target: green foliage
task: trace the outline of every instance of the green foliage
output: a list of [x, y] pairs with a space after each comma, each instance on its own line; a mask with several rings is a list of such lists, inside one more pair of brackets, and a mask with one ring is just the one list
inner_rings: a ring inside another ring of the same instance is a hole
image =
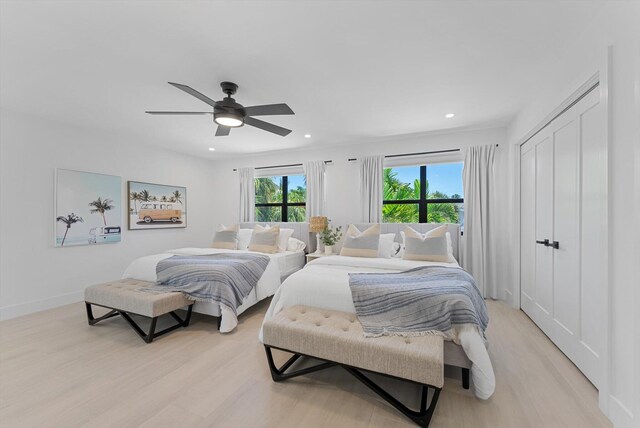
[[320, 234], [320, 239], [322, 243], [326, 246], [332, 246], [336, 244], [342, 237], [341, 226], [339, 226], [334, 230], [332, 226], [328, 225]]
[[[391, 168], [384, 168], [384, 182], [383, 193], [385, 201], [420, 200], [420, 179], [415, 179], [413, 185], [401, 182], [397, 177], [397, 173]], [[416, 202], [411, 204], [383, 204], [383, 222], [412, 223], [417, 223], [419, 220], [419, 206]], [[431, 223], [459, 223], [458, 206], [454, 203], [429, 203], [427, 210], [427, 221]], [[428, 199], [449, 199], [460, 198], [460, 195], [452, 195], [451, 197], [439, 191], [429, 192], [429, 187], [427, 182], [426, 194]]]
[[[255, 178], [255, 204], [274, 203], [282, 203], [283, 197], [282, 181], [277, 182], [271, 177]], [[282, 207], [255, 207], [255, 220], [259, 222], [278, 222], [282, 221]], [[302, 222], [306, 221], [306, 208], [303, 206], [289, 206], [287, 212], [287, 222]], [[288, 190], [287, 199], [289, 203], [302, 203], [306, 202], [306, 187], [298, 186], [296, 188]]]

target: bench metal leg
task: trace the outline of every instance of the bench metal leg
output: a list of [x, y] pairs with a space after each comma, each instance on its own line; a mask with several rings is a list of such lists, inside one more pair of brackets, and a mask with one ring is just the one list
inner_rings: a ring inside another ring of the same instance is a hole
[[463, 388], [468, 390], [470, 387], [470, 370], [467, 368], [462, 368], [462, 384]]
[[[423, 384], [421, 388], [420, 411], [415, 411], [406, 406], [370, 379], [359, 370], [355, 368], [347, 366], [342, 367], [399, 411], [412, 420], [418, 425], [422, 427], [428, 427], [434, 412], [439, 396], [441, 389]], [[430, 388], [434, 390], [429, 406], [427, 408], [428, 392]]]
[[279, 368], [276, 367], [273, 358], [271, 348], [265, 345], [265, 349], [269, 366], [273, 380], [277, 382], [302, 375], [325, 369], [335, 365], [335, 363], [327, 362], [311, 367], [287, 373], [284, 372], [300, 358], [301, 354], [295, 354]]
[[90, 303], [86, 303], [86, 308], [88, 323], [89, 325], [93, 325], [105, 319], [106, 319], [119, 315], [118, 311], [114, 310], [112, 310], [106, 314], [98, 318], [94, 318], [91, 305]]
[[111, 308], [110, 312], [103, 316], [95, 319], [92, 312], [92, 304], [88, 302], [85, 302], [86, 306], [87, 316], [89, 325], [93, 325], [105, 319], [119, 315], [123, 317], [132, 328], [146, 343], [150, 343], [157, 337], [181, 327], [187, 327], [190, 322], [193, 306], [193, 304], [189, 305], [185, 319], [180, 318], [174, 311], [168, 312], [178, 323], [158, 332], [155, 331], [158, 317], [149, 318], [151, 319], [148, 333], [145, 333], [142, 329], [127, 312]]
[[[441, 389], [429, 385], [421, 384], [420, 411], [413, 410], [406, 406], [369, 378], [363, 374], [361, 370], [354, 367], [330, 361], [326, 361], [315, 366], [287, 373], [284, 373], [303, 355], [298, 353], [293, 353], [294, 355], [278, 369], [274, 363], [271, 348], [273, 348], [265, 344], [265, 349], [269, 366], [273, 380], [277, 382], [285, 380], [294, 377], [325, 369], [332, 366], [340, 366], [403, 414], [420, 426], [424, 427], [428, 427], [436, 407]], [[429, 404], [427, 407], [429, 389], [434, 390]], [[283, 349], [283, 351], [291, 352]]]

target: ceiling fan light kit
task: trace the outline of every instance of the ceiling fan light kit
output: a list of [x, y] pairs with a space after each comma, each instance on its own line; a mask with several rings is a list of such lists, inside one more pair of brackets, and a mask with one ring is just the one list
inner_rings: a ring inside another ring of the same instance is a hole
[[244, 125], [243, 117], [235, 115], [231, 113], [222, 112], [224, 113], [214, 113], [214, 121], [219, 125], [230, 127], [240, 127]]
[[245, 107], [238, 103], [230, 96], [235, 94], [239, 86], [232, 82], [222, 82], [220, 85], [223, 92], [227, 95], [222, 101], [215, 101], [188, 86], [176, 83], [168, 82], [173, 86], [199, 99], [214, 108], [212, 112], [184, 112], [162, 111], [146, 111], [146, 113], [156, 115], [192, 115], [213, 114], [214, 118], [214, 122], [218, 125], [215, 136], [225, 136], [229, 135], [230, 129], [241, 127], [246, 124], [282, 136], [287, 135], [292, 131], [273, 124], [256, 119], [252, 116], [271, 115], [291, 115], [295, 114], [285, 103]]

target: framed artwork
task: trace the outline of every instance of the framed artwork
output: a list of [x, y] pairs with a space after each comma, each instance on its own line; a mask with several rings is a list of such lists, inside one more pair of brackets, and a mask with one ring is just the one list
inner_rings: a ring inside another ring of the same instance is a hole
[[186, 227], [187, 215], [187, 193], [185, 187], [128, 181], [128, 213], [129, 219], [128, 228], [132, 230], [151, 229], [182, 228]]
[[122, 211], [121, 178], [116, 176], [63, 169], [56, 169], [55, 178], [55, 204], [54, 213], [55, 247], [62, 247], [113, 243], [121, 241]]

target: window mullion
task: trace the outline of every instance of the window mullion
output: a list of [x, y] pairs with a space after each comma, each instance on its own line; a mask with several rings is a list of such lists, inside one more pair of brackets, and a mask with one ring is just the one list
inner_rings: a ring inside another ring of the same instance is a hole
[[427, 204], [426, 200], [427, 198], [427, 194], [426, 165], [420, 165], [420, 190], [419, 213], [419, 223], [426, 223], [428, 218], [427, 211]]
[[282, 199], [282, 205], [281, 214], [282, 212], [281, 221], [283, 222], [287, 222], [288, 218], [288, 208], [287, 204], [288, 200], [288, 176], [283, 176], [282, 179], [282, 186], [283, 190]]

